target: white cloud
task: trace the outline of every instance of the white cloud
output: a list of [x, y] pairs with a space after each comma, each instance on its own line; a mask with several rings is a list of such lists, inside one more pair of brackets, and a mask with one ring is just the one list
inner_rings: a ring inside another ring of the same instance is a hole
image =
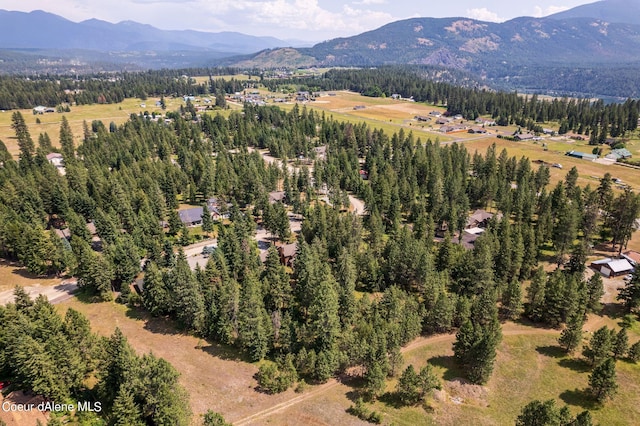
[[358, 0], [360, 1], [356, 1], [352, 4], [357, 5], [375, 5], [386, 4], [387, 2], [387, 0]]
[[331, 11], [324, 8], [320, 5], [318, 0], [268, 0], [264, 1], [246, 0], [220, 0], [213, 2], [201, 0], [200, 7], [204, 9], [210, 23], [225, 26], [225, 22], [231, 24], [240, 25], [245, 28], [242, 32], [250, 32], [245, 29], [269, 29], [271, 33], [281, 37], [288, 33], [292, 37], [300, 38], [305, 35], [339, 33], [343, 35], [349, 35], [375, 28], [395, 19], [392, 14], [345, 5], [339, 11]]
[[504, 22], [506, 19], [499, 17], [497, 13], [491, 11], [486, 8], [475, 8], [473, 9], [467, 9], [466, 13], [467, 17], [478, 20], [488, 22]]
[[533, 16], [536, 17], [542, 17], [550, 15], [564, 11], [569, 9], [568, 7], [562, 6], [552, 6], [554, 5], [544, 8], [540, 6], [535, 6], [534, 8], [534, 12]]

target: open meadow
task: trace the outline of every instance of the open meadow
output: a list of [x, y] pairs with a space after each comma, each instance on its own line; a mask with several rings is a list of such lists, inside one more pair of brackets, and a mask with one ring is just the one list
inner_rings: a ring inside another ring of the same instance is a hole
[[[428, 398], [426, 406], [398, 408], [384, 396], [371, 407], [383, 414], [383, 424], [408, 425], [464, 425], [472, 417], [477, 425], [502, 425], [513, 424], [522, 406], [534, 399], [556, 399], [559, 405], [568, 405], [573, 415], [588, 408], [599, 425], [632, 425], [640, 423], [640, 365], [621, 360], [617, 364], [617, 378], [620, 388], [615, 398], [602, 406], [591, 403], [585, 392], [590, 371], [578, 353], [568, 357], [557, 345], [560, 330], [535, 327], [525, 323], [503, 323], [503, 340], [499, 347], [494, 374], [485, 386], [472, 385], [461, 379], [463, 375], [453, 361], [452, 345], [456, 335], [450, 334], [418, 338], [403, 349], [405, 365], [412, 364], [418, 369], [429, 362], [442, 382], [444, 388]], [[223, 414], [227, 420], [237, 425], [262, 424], [294, 425], [299, 424], [330, 424], [353, 425], [365, 424], [345, 411], [357, 398], [357, 378], [343, 378], [320, 385], [309, 386], [300, 394], [291, 389], [281, 394], [269, 395], [257, 391], [255, 377], [259, 364], [247, 362], [235, 349], [210, 344], [203, 340], [184, 334], [169, 321], [151, 317], [143, 312], [113, 303], [88, 304], [73, 298], [57, 307], [62, 313], [71, 306], [88, 317], [95, 332], [106, 337], [118, 326], [138, 353], [152, 352], [172, 363], [181, 374], [180, 381], [189, 392], [192, 409], [196, 415], [212, 409]], [[585, 327], [585, 342], [593, 331], [603, 325], [619, 328], [617, 318], [591, 315]], [[630, 330], [630, 343], [640, 340], [637, 325]], [[398, 379], [387, 380], [386, 391], [393, 392]]]

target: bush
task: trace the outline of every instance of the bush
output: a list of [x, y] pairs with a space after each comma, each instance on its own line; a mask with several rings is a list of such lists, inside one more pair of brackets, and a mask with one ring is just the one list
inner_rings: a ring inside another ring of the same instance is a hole
[[291, 354], [279, 361], [278, 365], [271, 362], [267, 362], [260, 366], [258, 374], [258, 383], [261, 389], [270, 394], [280, 393], [286, 391], [297, 379], [297, 373], [293, 365]]
[[347, 410], [348, 413], [357, 417], [360, 419], [371, 423], [378, 424], [382, 423], [382, 413], [374, 411], [369, 411], [364, 402], [362, 398], [357, 398], [355, 405], [351, 405]]

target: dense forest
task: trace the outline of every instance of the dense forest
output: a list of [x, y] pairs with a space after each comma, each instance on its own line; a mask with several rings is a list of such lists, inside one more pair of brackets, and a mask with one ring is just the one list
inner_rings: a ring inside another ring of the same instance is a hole
[[[73, 415], [77, 424], [98, 424], [99, 414], [111, 425], [189, 425], [191, 414], [188, 405], [188, 395], [178, 382], [178, 373], [168, 362], [151, 354], [138, 356], [118, 328], [110, 338], [101, 338], [91, 332], [89, 321], [77, 311], [69, 308], [62, 318], [44, 296], [39, 296], [35, 301], [31, 300], [21, 287], [15, 289], [16, 302], [0, 308], [0, 375], [10, 378], [14, 387], [32, 392], [43, 397], [48, 401], [74, 408], [62, 411], [47, 424], [52, 425], [64, 425], [62, 417]], [[74, 410], [79, 404], [90, 403], [93, 411]], [[94, 378], [95, 385], [89, 387], [90, 378]]]
[[[35, 274], [73, 274], [87, 293], [100, 300], [111, 300], [113, 290], [121, 292], [120, 300], [156, 315], [174, 318], [186, 331], [238, 349], [253, 361], [270, 359], [259, 373], [259, 385], [269, 392], [283, 391], [299, 379], [320, 383], [355, 366], [363, 371], [363, 394], [372, 399], [381, 395], [386, 377], [400, 376], [398, 399], [407, 404], [439, 385], [428, 368], [417, 373], [411, 366], [404, 369], [401, 348], [419, 335], [457, 331], [454, 356], [472, 383], [485, 383], [491, 375], [501, 335], [501, 321], [521, 317], [556, 328], [568, 323], [578, 333], [588, 312], [599, 312], [603, 285], [598, 275], [585, 280], [585, 263], [594, 241], [607, 241], [622, 251], [631, 237], [634, 222], [640, 214], [640, 197], [629, 189], [614, 193], [612, 177], [606, 174], [597, 188], [577, 186], [578, 169], [569, 170], [564, 180], [551, 186], [549, 169], [492, 147], [484, 154], [468, 152], [464, 146], [417, 139], [401, 130], [392, 136], [363, 124], [342, 123], [296, 105], [291, 112], [246, 104], [243, 111], [189, 118], [173, 113], [169, 123], [133, 114], [125, 124], [107, 129], [100, 121], [85, 125], [82, 145], [75, 146], [69, 123], [63, 118], [59, 140], [67, 174], [61, 176], [45, 155], [55, 151], [47, 134], [39, 135], [35, 144], [20, 112], [13, 113], [12, 122], [21, 151], [17, 162], [0, 143], [0, 256], [19, 261]], [[627, 131], [637, 124], [637, 102], [615, 107], [569, 101], [549, 102], [428, 83], [440, 101], [492, 106], [514, 120], [548, 109], [546, 119], [568, 113], [569, 104], [582, 111], [582, 117], [626, 112], [621, 124]], [[215, 227], [218, 245], [204, 269], [191, 270], [180, 247], [193, 243], [193, 236], [177, 215], [180, 202], [200, 206], [213, 196], [231, 204], [229, 221]], [[274, 234], [298, 244], [293, 268], [283, 265], [275, 247], [270, 248], [263, 265], [253, 236], [257, 222], [274, 229]], [[312, 170], [291, 171], [266, 162], [248, 147], [265, 148], [279, 158], [317, 157], [314, 148], [326, 145], [326, 159], [316, 159]], [[285, 207], [268, 203], [268, 193], [280, 187], [286, 194], [287, 206], [304, 218], [300, 235], [290, 235], [272, 218], [286, 215]], [[468, 250], [460, 242], [472, 209], [486, 209], [494, 212], [483, 233]], [[640, 275], [636, 274], [620, 297], [631, 313], [640, 306]], [[355, 194], [367, 204], [364, 218], [348, 212], [347, 191]], [[378, 84], [403, 93], [401, 86], [384, 85], [388, 74], [363, 72], [361, 84]], [[592, 367], [601, 368], [613, 358], [610, 334], [610, 344], [594, 356]], [[8, 367], [14, 363], [8, 357], [3, 374], [40, 393], [33, 383]], [[140, 272], [141, 260], [144, 265], [144, 291], [139, 296], [128, 286]], [[26, 315], [35, 308], [15, 306], [1, 312], [4, 317]], [[119, 386], [110, 386], [106, 401], [145, 398], [115, 394]], [[135, 415], [152, 424], [179, 424], [157, 420], [145, 410]], [[10, 330], [4, 320], [0, 348], [7, 352]], [[86, 223], [92, 222], [102, 244], [96, 245]], [[558, 266], [549, 274], [540, 266], [544, 260]], [[53, 389], [62, 396], [73, 396], [77, 389]], [[71, 239], [62, 238], [54, 231], [69, 227]], [[158, 360], [142, 358], [153, 370]], [[329, 203], [321, 202], [319, 192], [327, 192]], [[335, 74], [349, 80], [350, 71]], [[524, 280], [532, 281], [524, 293]], [[40, 321], [35, 312], [29, 321]], [[33, 337], [40, 346], [48, 343]]]

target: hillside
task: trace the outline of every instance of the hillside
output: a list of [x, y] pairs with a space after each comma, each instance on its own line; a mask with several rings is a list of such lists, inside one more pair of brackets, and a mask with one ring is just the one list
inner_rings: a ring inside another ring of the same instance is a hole
[[625, 23], [629, 24], [640, 25], [640, 0], [604, 0], [593, 3], [579, 6], [572, 9], [548, 16], [549, 18], [558, 19], [587, 18], [595, 19], [613, 23]]
[[499, 24], [459, 18], [417, 18], [394, 22], [372, 31], [348, 38], [340, 38], [321, 43], [309, 49], [300, 49], [301, 53], [315, 57], [321, 65], [430, 64], [477, 70], [490, 63], [526, 64], [611, 63], [631, 62], [640, 60], [640, 26], [628, 24], [610, 24], [588, 18], [579, 18], [562, 20], [529, 18], [523, 17]]

